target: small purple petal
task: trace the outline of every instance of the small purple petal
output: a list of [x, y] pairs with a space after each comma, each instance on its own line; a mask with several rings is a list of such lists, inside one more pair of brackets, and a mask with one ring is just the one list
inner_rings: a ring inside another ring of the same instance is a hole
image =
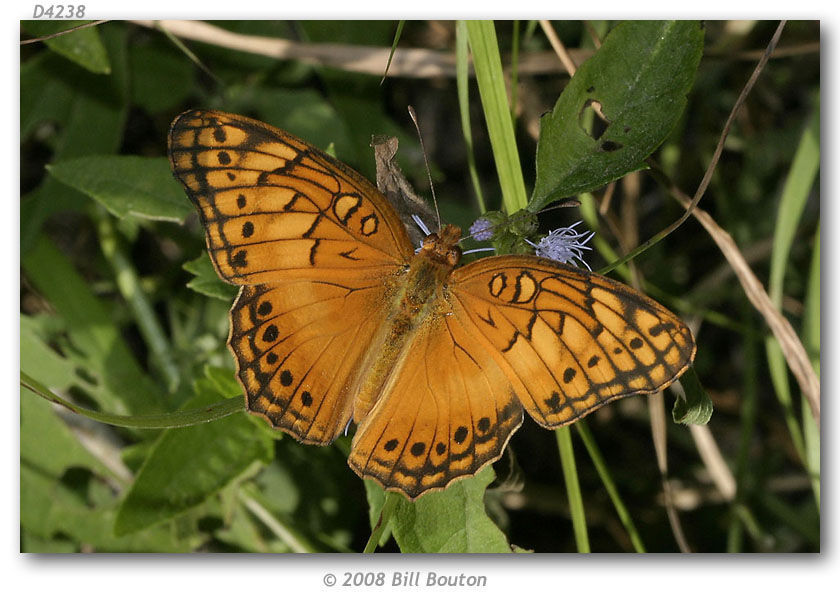
[[492, 238], [493, 232], [493, 226], [489, 219], [482, 217], [478, 217], [470, 227], [469, 232], [471, 237], [472, 237], [477, 241], [486, 241]]
[[582, 256], [582, 250], [592, 250], [587, 244], [594, 235], [594, 232], [585, 231], [579, 234], [574, 228], [581, 223], [580, 221], [570, 226], [561, 228], [551, 231], [535, 245], [537, 255], [577, 266], [577, 261], [583, 264], [587, 269], [592, 270]]

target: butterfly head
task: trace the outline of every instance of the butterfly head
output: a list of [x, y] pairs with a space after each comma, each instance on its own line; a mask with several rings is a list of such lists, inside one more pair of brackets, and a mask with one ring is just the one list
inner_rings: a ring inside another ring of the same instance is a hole
[[461, 258], [462, 252], [461, 248], [457, 245], [461, 235], [461, 229], [454, 225], [448, 224], [443, 226], [439, 232], [429, 234], [423, 241], [420, 252], [426, 257], [437, 262], [446, 264], [454, 268], [459, 262]]

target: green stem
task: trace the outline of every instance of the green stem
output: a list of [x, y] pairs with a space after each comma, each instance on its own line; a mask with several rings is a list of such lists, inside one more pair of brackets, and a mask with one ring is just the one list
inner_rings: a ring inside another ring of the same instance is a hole
[[563, 473], [567, 491], [570, 511], [576, 543], [579, 553], [589, 553], [590, 549], [583, 504], [576, 467], [570, 431], [569, 427], [561, 427], [555, 431]]
[[279, 539], [283, 541], [294, 553], [313, 553], [319, 551], [313, 546], [290, 525], [272, 513], [259, 502], [255, 496], [240, 488], [239, 493], [240, 499], [245, 507]]
[[510, 215], [527, 206], [527, 197], [514, 132], [494, 25], [493, 21], [477, 21], [469, 20], [466, 24], [476, 77], [502, 193], [504, 207]]
[[21, 370], [20, 375], [20, 385], [30, 390], [36, 394], [73, 412], [102, 423], [119, 426], [146, 429], [157, 429], [185, 427], [212, 421], [240, 412], [244, 409], [243, 395], [227, 399], [219, 403], [195, 409], [174, 412], [161, 415], [139, 415], [131, 416], [117, 415], [86, 409], [65, 400], [54, 394], [39, 382]]
[[155, 314], [151, 301], [143, 290], [139, 277], [131, 261], [126, 255], [121, 247], [119, 236], [114, 226], [113, 219], [103, 207], [97, 207], [95, 214], [102, 252], [112, 267], [118, 288], [135, 318], [139, 330], [149, 349], [151, 356], [166, 382], [167, 389], [171, 393], [175, 392], [180, 382], [180, 375], [173, 357], [168, 339]]
[[387, 492], [385, 501], [380, 512], [379, 518], [362, 553], [373, 553], [378, 545], [381, 538], [395, 510], [400, 498], [398, 494], [391, 492]]
[[628, 511], [620, 496], [616, 485], [611, 476], [604, 459], [585, 421], [581, 420], [574, 424], [577, 432], [580, 436], [588, 453], [615, 508], [621, 522], [629, 536], [635, 550], [640, 553], [646, 552], [644, 545]]

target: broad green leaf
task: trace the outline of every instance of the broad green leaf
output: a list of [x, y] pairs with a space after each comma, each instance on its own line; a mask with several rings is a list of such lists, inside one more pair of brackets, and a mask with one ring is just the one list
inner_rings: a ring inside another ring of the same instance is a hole
[[22, 552], [44, 554], [79, 553], [79, 544], [73, 541], [65, 538], [47, 539], [30, 534], [27, 530], [22, 530], [20, 538]]
[[21, 65], [20, 72], [20, 137], [22, 141], [28, 139], [38, 125], [45, 121], [63, 122], [67, 120], [75, 92], [71, 82], [64, 78], [55, 76], [56, 65], [63, 60], [51, 53], [42, 53], [33, 57]]
[[[287, 130], [311, 144], [326, 150], [329, 144], [335, 144], [337, 155], [346, 161], [350, 159], [354, 150], [345, 124], [336, 110], [322, 95], [311, 89], [296, 90], [269, 88], [259, 88], [254, 92], [253, 105], [260, 118], [276, 127]], [[368, 157], [372, 157], [372, 151], [369, 151]]]
[[48, 167], [49, 172], [58, 180], [98, 201], [119, 218], [131, 216], [155, 220], [182, 222], [193, 210], [182, 188], [173, 178], [167, 159], [133, 156], [89, 156], [56, 163]]
[[[44, 42], [50, 49], [90, 71], [97, 74], [108, 74], [111, 70], [107, 52], [103, 44], [96, 26], [81, 29], [47, 39]], [[24, 30], [36, 37], [46, 36], [71, 29], [90, 22], [89, 21], [38, 20], [36, 21], [22, 21], [21, 25]]]
[[[112, 478], [115, 474], [88, 451], [57, 414], [51, 405], [29, 390], [21, 389], [20, 408], [20, 461], [58, 478], [70, 467], [86, 468], [104, 478]], [[49, 444], [45, 444], [43, 440], [49, 440]]]
[[[98, 27], [111, 60], [112, 70], [110, 76], [93, 74], [52, 54], [37, 65], [37, 78], [31, 74], [27, 79], [30, 85], [21, 88], [21, 122], [27, 131], [32, 131], [41, 123], [41, 118], [56, 119], [55, 134], [48, 140], [53, 150], [52, 161], [57, 162], [87, 155], [116, 153], [123, 139], [123, 127], [128, 109], [128, 80], [126, 64], [126, 28], [117, 24], [108, 23]], [[50, 215], [61, 211], [82, 209], [88, 202], [87, 197], [65, 186], [52, 177], [47, 177], [41, 186], [22, 201], [20, 210], [21, 252], [26, 252], [35, 242], [43, 222]], [[63, 107], [57, 107], [55, 102], [42, 100], [41, 96], [58, 90]], [[25, 110], [32, 102], [39, 108], [30, 113]]]
[[[626, 21], [615, 27], [607, 36], [598, 52], [580, 66], [560, 96], [552, 111], [541, 119], [541, 130], [537, 148], [535, 188], [527, 208], [536, 212], [552, 201], [595, 189], [625, 174], [642, 168], [644, 159], [660, 145], [676, 124], [686, 104], [686, 96], [692, 85], [703, 48], [703, 28], [698, 21]], [[595, 106], [599, 106], [607, 123], [586, 131]]]
[[[104, 411], [120, 414], [146, 414], [166, 410], [168, 399], [137, 363], [107, 305], [96, 297], [65, 256], [42, 236], [31, 250], [20, 257], [24, 272], [32, 284], [62, 318], [66, 326], [67, 341], [59, 340], [68, 359], [72, 361], [74, 368], [94, 381], [99, 390], [92, 396]], [[21, 367], [30, 374], [37, 375], [38, 357], [22, 356]]]
[[204, 374], [207, 379], [212, 385], [216, 392], [225, 398], [242, 395], [243, 391], [241, 386], [234, 376], [234, 372], [230, 369], [208, 365], [204, 369]]
[[199, 257], [183, 264], [184, 270], [196, 276], [187, 283], [187, 287], [199, 293], [212, 297], [227, 301], [232, 302], [237, 292], [237, 287], [227, 283], [219, 278], [207, 252], [203, 251]]
[[46, 327], [39, 327], [38, 319], [21, 313], [19, 322], [20, 328], [20, 364], [48, 388], [59, 389], [66, 389], [73, 385], [81, 387], [86, 393], [90, 393], [93, 386], [77, 374], [77, 366], [69, 359], [60, 355], [48, 345], [48, 340], [53, 333], [48, 332]]
[[489, 466], [480, 471], [476, 476], [463, 479], [454, 483], [444, 491], [429, 493], [413, 502], [401, 498], [391, 522], [392, 532], [402, 552], [407, 553], [508, 553], [512, 551], [505, 536], [487, 515], [484, 503], [485, 488], [495, 479], [493, 468]]
[[[90, 550], [101, 552], [188, 552], [193, 551], [206, 540], [207, 535], [198, 533], [194, 527], [186, 530], [167, 524], [120, 537], [113, 534], [117, 497], [106, 485], [94, 477], [89, 480], [87, 490], [71, 489], [62, 482], [24, 464], [21, 468], [21, 528], [29, 534], [45, 540], [56, 539], [70, 539]], [[26, 552], [38, 551], [37, 547], [24, 546], [22, 550]]]
[[679, 394], [672, 410], [672, 417], [675, 423], [687, 425], [704, 425], [708, 423], [713, 413], [713, 405], [710, 397], [703, 388], [692, 365], [679, 379], [684, 391], [685, 396]]
[[[136, 531], [170, 519], [204, 502], [251, 466], [255, 461], [270, 462], [273, 454], [273, 441], [244, 414], [235, 414], [225, 418], [192, 427], [166, 430], [159, 438], [143, 465], [119, 510], [114, 530], [120, 535]], [[196, 394], [181, 408], [192, 409], [221, 402], [226, 398], [217, 391], [215, 384], [205, 378], [196, 382]]]

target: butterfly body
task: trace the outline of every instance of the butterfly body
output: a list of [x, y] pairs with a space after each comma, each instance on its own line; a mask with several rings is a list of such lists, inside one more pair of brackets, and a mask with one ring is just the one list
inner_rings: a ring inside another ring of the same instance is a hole
[[304, 443], [328, 444], [341, 434], [351, 417], [357, 426], [347, 461], [354, 471], [412, 499], [473, 474], [498, 458], [526, 412], [545, 428], [564, 426], [618, 397], [661, 390], [685, 371], [696, 353], [692, 334], [679, 319], [652, 300], [617, 282], [545, 259], [519, 255], [488, 257], [460, 267], [459, 228], [448, 224], [426, 238], [416, 253], [403, 223], [385, 197], [356, 172], [294, 136], [253, 119], [214, 111], [189, 111], [176, 118], [170, 130], [169, 149], [171, 166], [199, 211], [212, 261], [223, 280], [242, 286], [231, 310], [230, 345], [249, 410]]
[[358, 423], [362, 422], [370, 410], [383, 395], [383, 391], [391, 374], [399, 371], [403, 360], [410, 359], [414, 337], [424, 324], [432, 324], [451, 311], [445, 295], [446, 283], [450, 274], [460, 260], [461, 252], [457, 245], [460, 235], [460, 229], [453, 225], [446, 225], [440, 233], [427, 236], [421, 248], [395, 280], [388, 284], [390, 303], [386, 318], [375, 335], [362, 362], [355, 388], [353, 420]]

